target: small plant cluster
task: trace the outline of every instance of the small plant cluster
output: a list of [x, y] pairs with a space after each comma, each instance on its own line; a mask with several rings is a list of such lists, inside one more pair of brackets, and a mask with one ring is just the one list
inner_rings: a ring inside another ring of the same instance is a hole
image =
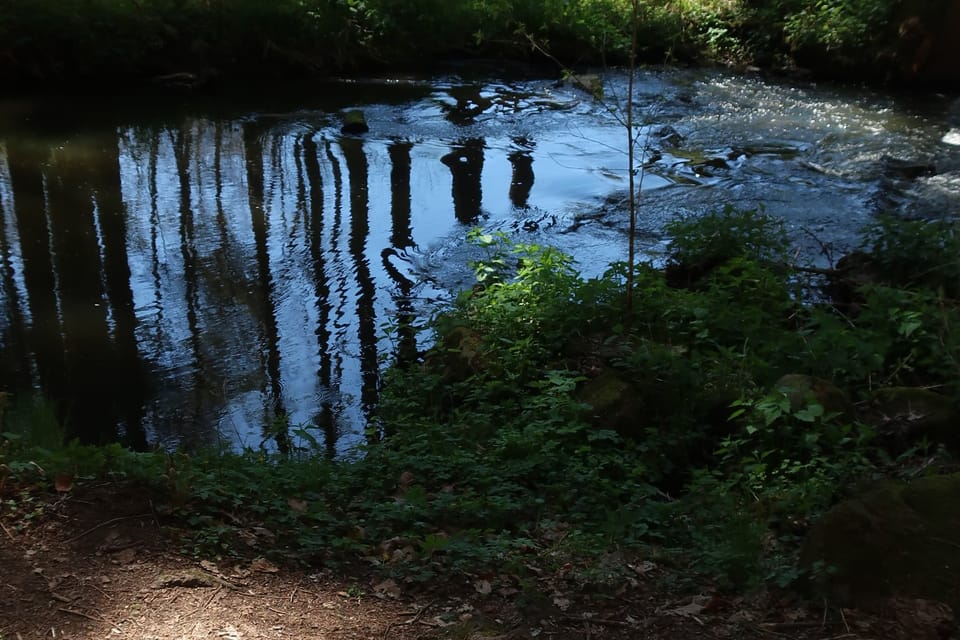
[[[626, 265], [614, 265], [602, 278], [581, 279], [570, 260], [552, 249], [512, 243], [504, 235], [475, 232], [471, 239], [490, 253], [475, 266], [481, 286], [463, 294], [436, 324], [440, 340], [421, 368], [390, 371], [381, 412], [398, 434], [380, 450], [396, 457], [394, 469], [413, 468], [427, 505], [440, 506], [475, 482], [476, 496], [510, 487], [509, 498], [482, 512], [491, 539], [523, 539], [537, 548], [539, 528], [524, 525], [523, 513], [572, 528], [585, 551], [589, 544], [659, 545], [724, 583], [741, 587], [770, 580], [783, 585], [798, 575], [793, 553], [809, 521], [835, 502], [855, 480], [883, 473], [895, 456], [910, 453], [889, 447], [863, 410], [875, 392], [887, 388], [933, 388], [957, 403], [960, 343], [954, 331], [960, 310], [950, 288], [960, 246], [947, 223], [880, 220], [866, 232], [862, 251], [875, 266], [869, 283], [855, 287], [855, 307], [824, 298], [808, 302], [820, 285], [788, 262], [791, 252], [781, 224], [760, 211], [726, 210], [669, 224], [671, 256], [665, 271], [638, 265], [634, 278], [636, 299], [629, 324], [622, 316]], [[462, 519], [470, 511], [455, 501], [454, 517]], [[851, 275], [840, 268], [829, 276], [841, 280]]]
[[138, 482], [158, 495], [161, 514], [188, 526], [181, 533], [184, 550], [200, 555], [256, 553], [287, 561], [330, 564], [362, 556], [391, 574], [415, 580], [490, 570], [516, 576], [629, 549], [656, 554], [684, 571], [731, 588], [788, 584], [800, 575], [796, 549], [809, 523], [858, 479], [914, 471], [910, 456], [930, 443], [890, 441], [865, 407], [883, 389], [930, 388], [955, 406], [960, 398], [960, 337], [952, 330], [960, 319], [955, 287], [960, 247], [954, 227], [943, 223], [880, 220], [865, 233], [858, 275], [841, 265], [828, 276], [857, 284], [827, 287], [848, 297], [811, 302], [809, 272], [794, 268], [781, 224], [761, 212], [729, 210], [673, 221], [668, 268], [635, 267], [632, 318], [624, 319], [626, 265], [616, 264], [600, 278], [582, 279], [569, 257], [551, 248], [514, 243], [505, 234], [472, 232], [469, 239], [487, 252], [474, 266], [479, 283], [430, 323], [435, 345], [416, 362], [388, 368], [378, 417], [384, 436], [347, 460], [328, 460], [318, 448], [279, 455], [252, 450], [241, 453], [129, 453], [118, 446], [91, 448], [43, 443], [43, 404], [31, 404], [21, 419], [8, 412], [0, 444], [0, 518], [28, 527], [37, 501], [59, 470], [78, 479], [107, 476]]

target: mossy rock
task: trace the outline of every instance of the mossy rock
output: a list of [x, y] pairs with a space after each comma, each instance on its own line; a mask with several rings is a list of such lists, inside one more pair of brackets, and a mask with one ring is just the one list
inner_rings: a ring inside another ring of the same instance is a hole
[[341, 129], [342, 133], [353, 134], [358, 134], [367, 133], [369, 129], [364, 112], [360, 110], [350, 110], [343, 113], [343, 123]]
[[924, 439], [956, 449], [960, 443], [960, 407], [951, 399], [928, 389], [909, 387], [891, 387], [877, 390], [871, 398], [869, 420], [882, 440], [893, 452], [902, 452]]
[[608, 369], [595, 378], [585, 383], [578, 391], [577, 396], [579, 400], [589, 406], [588, 413], [589, 422], [598, 428], [616, 430], [622, 437], [638, 438], [643, 435], [644, 426], [643, 415], [643, 405], [639, 391], [633, 383], [623, 379], [619, 373]]
[[827, 414], [836, 413], [849, 418], [853, 415], [853, 407], [845, 393], [830, 381], [820, 378], [803, 374], [787, 374], [778, 379], [773, 389], [781, 391], [789, 398], [792, 411], [797, 412], [812, 403], [820, 404]]
[[960, 583], [957, 579], [960, 559], [960, 473], [919, 479], [909, 484], [887, 482], [837, 505], [821, 517], [809, 531], [801, 553], [800, 565], [811, 571], [811, 583], [821, 594], [848, 605], [870, 606], [890, 597], [923, 598], [947, 603], [957, 611], [960, 606]]
[[490, 371], [490, 363], [484, 345], [484, 337], [478, 332], [465, 326], [459, 326], [448, 331], [439, 342], [428, 354], [425, 360], [425, 367], [429, 370], [441, 373], [443, 382], [448, 384], [464, 381], [475, 375]]
[[642, 347], [640, 339], [634, 336], [625, 336], [609, 333], [593, 333], [585, 335], [579, 335], [572, 339], [564, 348], [564, 365], [589, 377], [595, 377], [605, 370], [615, 365], [616, 360], [627, 357], [636, 350]]
[[604, 88], [602, 79], [597, 74], [570, 74], [567, 79], [572, 86], [595, 97], [603, 95]]

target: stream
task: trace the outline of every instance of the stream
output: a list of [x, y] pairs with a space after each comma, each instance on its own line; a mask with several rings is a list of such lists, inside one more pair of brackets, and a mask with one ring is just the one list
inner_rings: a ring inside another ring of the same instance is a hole
[[[389, 324], [430, 314], [472, 281], [467, 263], [477, 255], [463, 240], [473, 226], [506, 231], [521, 241], [555, 245], [573, 256], [584, 275], [596, 275], [626, 254], [627, 143], [622, 118], [627, 76], [607, 72], [602, 103], [574, 86], [551, 79], [459, 76], [331, 81], [265, 95], [189, 96], [0, 100], [0, 391], [35, 391], [56, 403], [69, 436], [93, 443], [119, 441], [136, 448], [280, 447], [317, 443], [330, 456], [346, 455], [361, 441], [376, 406], [380, 373], [395, 348]], [[813, 264], [828, 265], [857, 243], [861, 227], [881, 213], [920, 217], [960, 216], [960, 108], [948, 96], [892, 96], [856, 88], [782, 82], [707, 70], [653, 69], [640, 73], [634, 96], [641, 184], [638, 242], [645, 259], [660, 260], [668, 240], [662, 226], [676, 215], [695, 215], [725, 206], [760, 208], [783, 219], [802, 257]], [[354, 135], [341, 132], [341, 112], [361, 108], [371, 131]]]

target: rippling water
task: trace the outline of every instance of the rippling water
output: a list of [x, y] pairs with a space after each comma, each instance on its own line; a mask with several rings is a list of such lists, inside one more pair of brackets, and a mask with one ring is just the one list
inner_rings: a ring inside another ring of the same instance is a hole
[[[0, 345], [0, 383], [8, 390], [37, 389], [59, 402], [70, 433], [92, 443], [119, 439], [135, 446], [290, 446], [302, 443], [304, 430], [336, 456], [360, 441], [377, 399], [380, 369], [397, 345], [385, 337], [384, 325], [424, 313], [450, 290], [469, 283], [463, 237], [477, 223], [562, 247], [579, 259], [585, 272], [595, 273], [624, 255], [625, 132], [609, 109], [576, 90], [547, 80], [475, 81], [444, 79], [318, 84], [312, 92], [209, 102], [104, 100], [66, 107], [54, 102], [0, 103]], [[663, 247], [662, 223], [679, 213], [694, 214], [724, 205], [759, 206], [783, 218], [813, 259], [827, 260], [821, 250], [849, 248], [862, 224], [884, 209], [912, 215], [958, 214], [958, 146], [950, 141], [958, 125], [946, 98], [908, 99], [702, 72], [657, 71], [642, 75], [635, 101], [643, 161], [640, 242], [651, 257]], [[372, 130], [363, 136], [341, 134], [339, 111], [362, 107]], [[605, 85], [609, 105], [625, 95], [625, 78], [612, 74]]]

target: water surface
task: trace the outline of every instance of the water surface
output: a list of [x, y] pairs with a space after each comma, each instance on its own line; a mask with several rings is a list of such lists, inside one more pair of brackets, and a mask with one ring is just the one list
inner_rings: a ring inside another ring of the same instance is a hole
[[[19, 101], [0, 104], [0, 382], [5, 390], [37, 389], [58, 402], [71, 434], [93, 443], [120, 439], [134, 446], [288, 446], [303, 443], [295, 428], [307, 429], [333, 456], [360, 442], [376, 404], [380, 370], [399, 345], [383, 327], [430, 312], [454, 289], [470, 284], [463, 238], [473, 225], [508, 230], [522, 239], [554, 244], [572, 253], [591, 276], [625, 255], [626, 132], [617, 120], [626, 88], [623, 75], [607, 76], [607, 105], [551, 80], [394, 79], [318, 85], [296, 94], [208, 100]], [[882, 210], [914, 215], [957, 215], [959, 148], [950, 140], [957, 126], [946, 98], [903, 99], [851, 90], [798, 86], [711, 72], [653, 71], [642, 75], [635, 100], [642, 171], [640, 243], [651, 258], [664, 248], [663, 223], [678, 214], [697, 214], [728, 203], [767, 210], [785, 219], [795, 239], [814, 260], [825, 261], [855, 243], [859, 228]], [[362, 107], [372, 130], [364, 135], [341, 134], [339, 112]], [[931, 169], [905, 173], [903, 166]]]

